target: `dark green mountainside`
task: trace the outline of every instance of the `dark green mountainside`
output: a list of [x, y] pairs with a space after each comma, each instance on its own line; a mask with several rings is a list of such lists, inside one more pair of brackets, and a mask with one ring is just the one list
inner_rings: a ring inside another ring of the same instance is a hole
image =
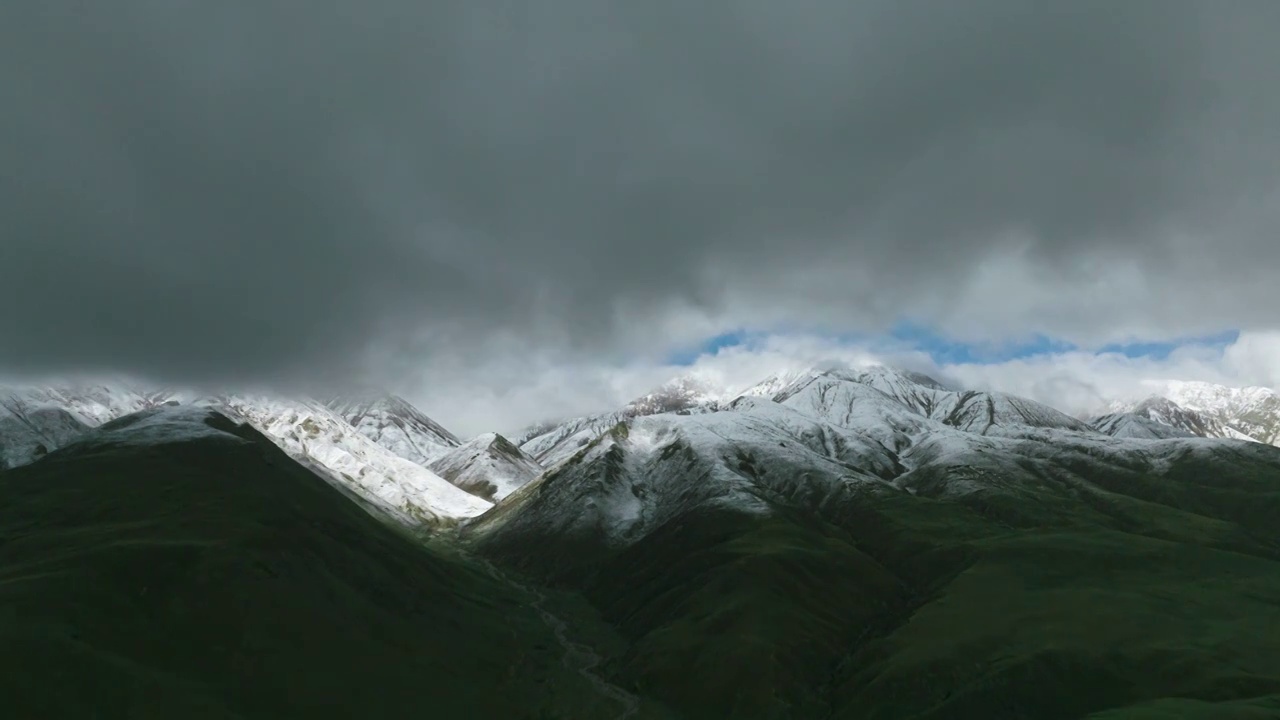
[[19, 718], [457, 718], [614, 717], [616, 708], [561, 664], [562, 650], [523, 594], [454, 555], [432, 551], [366, 513], [354, 501], [296, 463], [255, 431], [215, 415], [210, 421], [226, 433], [149, 445], [111, 443], [111, 427], [104, 427], [96, 442], [70, 446], [26, 467], [0, 473], [0, 689], [4, 717]]
[[[481, 552], [526, 574], [582, 594], [627, 641], [608, 667], [616, 684], [662, 702], [679, 717], [884, 719], [1052, 718], [1280, 718], [1280, 449], [1246, 443], [1094, 446], [1092, 440], [1053, 435], [1051, 444], [1020, 441], [993, 466], [969, 466], [970, 457], [944, 458], [902, 477], [900, 488], [871, 477], [825, 477], [817, 461], [806, 472], [782, 444], [720, 433], [727, 420], [706, 418], [636, 420], [525, 489], [510, 507], [499, 506], [467, 533]], [[602, 519], [601, 507], [624, 507], [622, 531]], [[686, 495], [673, 505], [639, 499], [670, 496], [674, 487]], [[975, 491], [954, 491], [976, 477], [983, 484]], [[651, 515], [668, 518], [651, 526], [642, 525]]]

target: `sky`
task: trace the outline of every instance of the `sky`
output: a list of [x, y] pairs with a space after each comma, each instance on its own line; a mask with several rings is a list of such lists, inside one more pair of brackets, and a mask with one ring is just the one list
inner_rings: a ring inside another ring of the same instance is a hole
[[606, 406], [672, 371], [785, 348], [924, 359], [957, 376], [1070, 401], [1088, 387], [1149, 370], [1275, 385], [1280, 296], [1280, 87], [1273, 79], [1280, 56], [1280, 4], [1270, 0], [1031, 3], [1015, 0], [645, 2], [469, 0], [321, 0], [52, 2], [11, 0], [0, 4], [0, 273], [0, 376], [29, 379], [61, 373], [128, 373], [165, 383], [254, 384], [315, 393], [354, 383], [394, 388], [465, 433]]

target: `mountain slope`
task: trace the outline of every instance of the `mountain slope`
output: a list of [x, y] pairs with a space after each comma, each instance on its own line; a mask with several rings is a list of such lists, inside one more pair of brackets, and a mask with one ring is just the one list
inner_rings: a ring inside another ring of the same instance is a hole
[[8, 390], [0, 389], [0, 470], [28, 463], [51, 451], [66, 445], [85, 432], [89, 427], [62, 408], [39, 404]]
[[373, 442], [412, 462], [426, 466], [443, 456], [461, 444], [457, 437], [406, 401], [396, 396], [387, 395], [370, 398], [341, 396], [330, 399], [326, 405]]
[[195, 396], [190, 393], [182, 393], [171, 390], [143, 388], [132, 382], [123, 380], [62, 384], [44, 387], [6, 388], [10, 396], [19, 398], [32, 405], [46, 407], [57, 407], [69, 413], [82, 423], [90, 427], [139, 411], [153, 408], [171, 401], [187, 401]]
[[1161, 439], [1181, 437], [1231, 438], [1248, 439], [1231, 432], [1217, 421], [1198, 412], [1182, 407], [1168, 398], [1153, 396], [1135, 404], [1117, 403], [1112, 406], [1118, 411], [1093, 418], [1089, 422], [1090, 426], [1099, 431], [1115, 437], [1126, 437], [1142, 439]]
[[[708, 414], [626, 418], [463, 529], [463, 538], [488, 558], [583, 595], [628, 642], [612, 660], [614, 682], [667, 704], [686, 717], [801, 718], [1073, 718], [1137, 704], [1193, 698], [1225, 712], [1232, 703], [1280, 693], [1280, 660], [1266, 639], [1280, 617], [1280, 451], [1256, 444], [1195, 438], [1148, 440], [1110, 437], [1031, 404], [928, 388], [900, 399], [855, 378], [825, 371], [796, 382], [774, 401], [748, 396]], [[944, 422], [970, 406], [983, 409], [976, 421]]]
[[1225, 437], [1250, 440], [1272, 445], [1280, 444], [1280, 395], [1267, 388], [1256, 387], [1236, 388], [1204, 382], [1163, 381], [1151, 384], [1156, 392], [1141, 400], [1112, 402], [1107, 409], [1108, 414], [1133, 413], [1202, 437]]
[[147, 416], [116, 421], [31, 465], [0, 473], [0, 651], [5, 669], [0, 684], [11, 716], [48, 718], [125, 717], [219, 718], [402, 717], [425, 713], [441, 717], [616, 717], [618, 707], [562, 665], [557, 639], [529, 605], [530, 598], [462, 558], [426, 549], [368, 514], [337, 489], [297, 464], [256, 431], [208, 411], [162, 409]]
[[358, 492], [407, 524], [449, 525], [461, 518], [476, 516], [488, 509], [490, 503], [461, 491], [405, 455], [440, 456], [459, 443], [455, 437], [403, 401], [390, 396], [369, 401], [333, 401], [361, 425], [356, 427], [326, 404], [306, 399], [290, 399], [262, 394], [207, 396], [180, 390], [148, 390], [127, 382], [103, 382], [74, 385], [9, 389], [0, 393], [5, 409], [0, 416], [0, 446], [5, 464], [16, 465], [31, 461], [41, 446], [47, 450], [59, 447], [89, 428], [134, 413], [176, 403], [218, 408], [252, 424], [306, 464], [351, 486]]
[[479, 515], [490, 507], [490, 503], [455, 486], [426, 468], [403, 458], [371, 440], [322, 403], [261, 395], [246, 396], [230, 395], [199, 400], [203, 404], [227, 409], [265, 433], [291, 454], [315, 464], [403, 521], [412, 524], [447, 525], [458, 519]]
[[1181, 406], [1201, 413], [1217, 421], [1227, 428], [1260, 442], [1272, 445], [1280, 443], [1280, 396], [1270, 389], [1258, 387], [1234, 388], [1199, 382], [1168, 382], [1164, 395]]
[[[893, 414], [900, 416], [905, 412], [965, 431], [981, 434], [1018, 434], [1026, 428], [1054, 428], [1079, 431], [1090, 431], [1086, 424], [1051, 407], [1023, 398], [998, 392], [954, 391], [921, 374], [879, 366], [865, 368], [848, 368], [836, 367], [808, 372], [773, 396], [779, 403], [807, 403], [814, 412], [829, 414], [837, 411], [862, 414], [861, 405], [868, 402], [883, 406], [882, 396], [890, 401]], [[871, 395], [864, 388], [878, 394]], [[903, 425], [900, 421], [889, 424]]]
[[431, 470], [458, 487], [491, 502], [497, 502], [534, 479], [543, 469], [538, 463], [501, 435], [489, 433], [477, 437], [440, 458], [429, 466]]
[[1240, 433], [1233, 432], [1217, 420], [1198, 411], [1186, 408], [1165, 397], [1159, 396], [1152, 396], [1136, 403], [1118, 402], [1110, 404], [1111, 413], [1092, 419], [1089, 423], [1096, 427], [1101, 425], [1113, 429], [1121, 429], [1123, 425], [1105, 419], [1132, 417], [1138, 419], [1141, 425], [1170, 428], [1187, 435], [1210, 438], [1250, 439]]
[[666, 413], [679, 413], [686, 414], [715, 411], [718, 404], [731, 398], [735, 395], [698, 376], [681, 376], [668, 382], [648, 393], [633, 400], [619, 410], [556, 422], [541, 424], [527, 430], [518, 437], [516, 443], [521, 449], [544, 467], [549, 468], [570, 457], [620, 422], [633, 418]]

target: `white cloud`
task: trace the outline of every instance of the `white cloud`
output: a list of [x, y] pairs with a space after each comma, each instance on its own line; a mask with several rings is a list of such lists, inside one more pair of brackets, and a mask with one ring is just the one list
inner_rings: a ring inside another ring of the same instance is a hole
[[743, 389], [773, 373], [833, 359], [858, 364], [881, 362], [928, 372], [944, 380], [972, 388], [1002, 390], [1040, 401], [1072, 414], [1090, 413], [1113, 399], [1144, 394], [1148, 382], [1171, 379], [1204, 381], [1236, 386], [1260, 385], [1274, 388], [1280, 384], [1280, 332], [1245, 333], [1224, 349], [1198, 345], [1183, 346], [1164, 359], [1072, 351], [989, 364], [936, 364], [926, 354], [889, 341], [850, 344], [812, 335], [771, 335], [698, 357], [689, 367], [651, 361], [622, 364], [567, 362], [562, 355], [511, 347], [487, 356], [477, 364], [446, 366], [437, 363], [423, 371], [423, 385], [406, 394], [424, 410], [463, 436], [491, 430], [512, 433], [537, 421], [611, 410], [676, 376], [690, 372], [730, 389]]

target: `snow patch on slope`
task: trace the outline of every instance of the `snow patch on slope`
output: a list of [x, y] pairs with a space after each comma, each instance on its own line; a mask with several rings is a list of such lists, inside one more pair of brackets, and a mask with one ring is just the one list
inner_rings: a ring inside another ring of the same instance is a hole
[[450, 452], [461, 444], [460, 440], [449, 431], [403, 399], [391, 394], [370, 398], [341, 396], [330, 399], [326, 405], [366, 437], [404, 459], [426, 466]]
[[89, 426], [67, 411], [56, 406], [33, 401], [10, 389], [0, 389], [0, 470], [27, 464], [52, 451], [69, 444], [88, 430]]
[[230, 395], [201, 399], [202, 404], [225, 407], [273, 439], [287, 452], [323, 468], [367, 498], [405, 519], [420, 522], [438, 522], [476, 516], [488, 510], [493, 504], [460, 489], [426, 468], [403, 458], [369, 439], [323, 403], [261, 395]]
[[506, 497], [537, 477], [542, 471], [542, 466], [501, 435], [488, 433], [477, 437], [433, 462], [429, 468], [456, 486], [482, 498], [496, 502]]

